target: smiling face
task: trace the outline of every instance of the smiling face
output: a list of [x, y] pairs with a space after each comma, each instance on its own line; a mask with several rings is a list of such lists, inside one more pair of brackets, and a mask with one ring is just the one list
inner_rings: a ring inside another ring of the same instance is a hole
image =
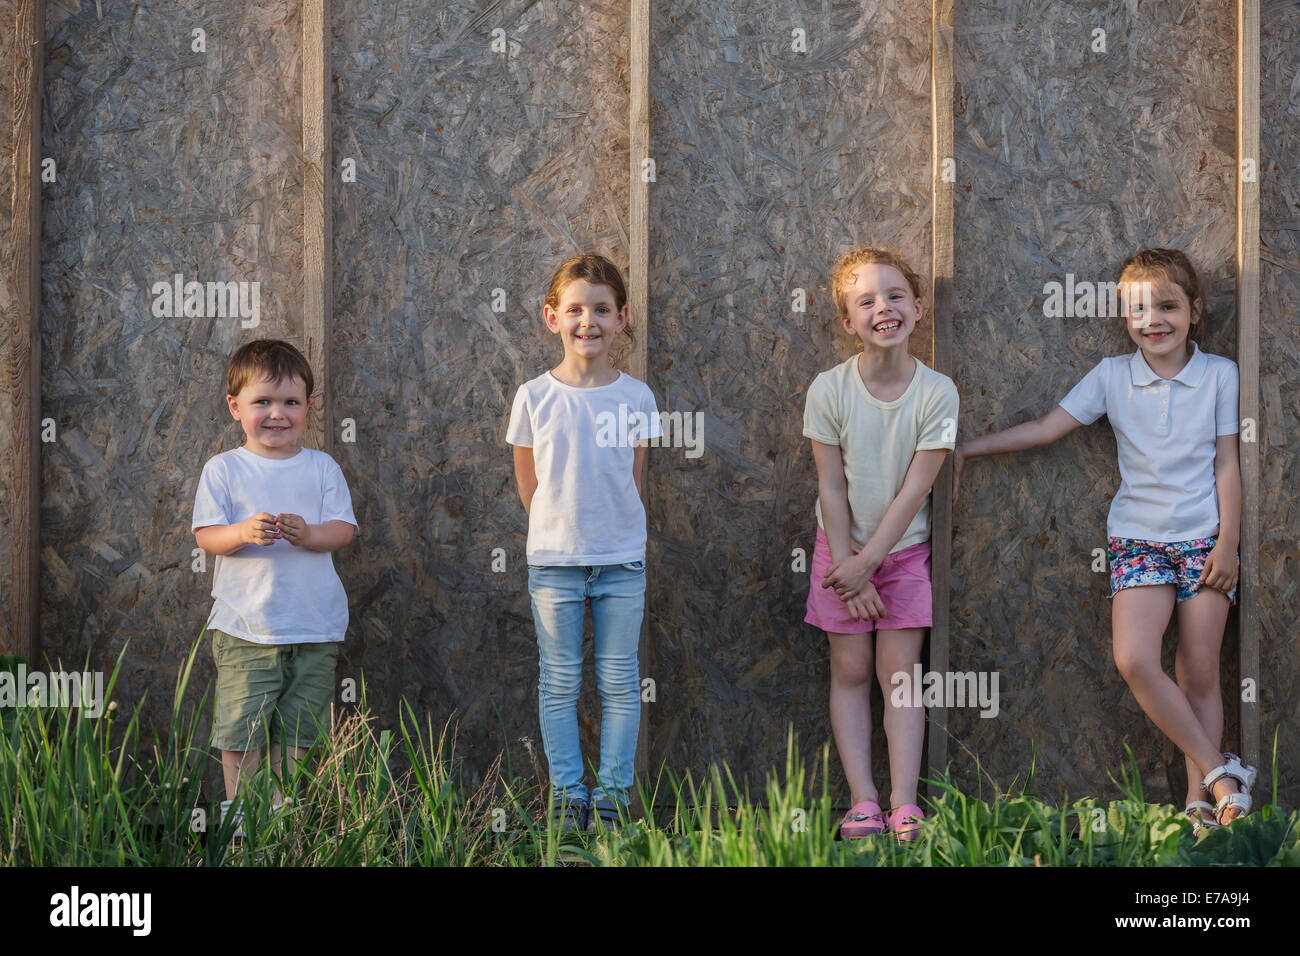
[[575, 358], [584, 362], [599, 361], [606, 358], [617, 334], [626, 326], [628, 319], [628, 307], [617, 308], [614, 290], [608, 285], [591, 283], [583, 279], [575, 279], [560, 292], [558, 308], [544, 307], [544, 317], [549, 330], [561, 336], [567, 358]]
[[1131, 339], [1140, 347], [1148, 359], [1163, 359], [1190, 354], [1188, 339], [1191, 328], [1200, 319], [1201, 303], [1199, 299], [1192, 301], [1178, 283], [1157, 276], [1131, 277], [1125, 285], [1126, 297], [1126, 326]]
[[906, 278], [898, 268], [884, 263], [867, 263], [856, 267], [845, 295], [846, 314], [841, 317], [846, 331], [858, 337], [866, 348], [887, 349], [898, 347], [906, 349], [908, 340], [923, 312], [923, 301], [914, 295]]
[[236, 396], [226, 396], [232, 416], [239, 421], [247, 439], [246, 447], [254, 453], [270, 458], [289, 458], [297, 454], [298, 444], [305, 426], [309, 404], [305, 383], [297, 376], [289, 379], [272, 380], [268, 378], [246, 384]]

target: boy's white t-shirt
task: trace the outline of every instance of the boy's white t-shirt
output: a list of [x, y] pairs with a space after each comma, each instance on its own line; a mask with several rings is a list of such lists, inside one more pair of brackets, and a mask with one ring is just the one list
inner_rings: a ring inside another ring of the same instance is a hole
[[[280, 539], [266, 546], [248, 544], [228, 555], [216, 555], [212, 595], [215, 601], [208, 627], [254, 643], [270, 645], [343, 641], [348, 623], [348, 603], [330, 552], [311, 551]], [[328, 453], [303, 447], [294, 457], [282, 460], [263, 457], [241, 447], [213, 456], [204, 466], [196, 494], [192, 528], [239, 523], [261, 512], [299, 514], [309, 525], [340, 519], [356, 526], [348, 488], [340, 467]]]
[[[959, 399], [955, 383], [947, 376], [928, 368], [918, 358], [912, 380], [900, 398], [886, 403], [872, 395], [861, 378], [857, 354], [845, 362], [816, 376], [807, 393], [802, 435], [827, 445], [839, 446], [846, 480], [851, 522], [850, 536], [856, 550], [864, 547], [881, 523], [888, 508], [899, 493], [916, 451], [955, 448]], [[930, 539], [930, 498], [928, 494], [891, 554]], [[819, 495], [815, 510], [819, 526], [825, 529]]]
[[646, 514], [633, 477], [634, 442], [661, 437], [662, 430], [654, 395], [646, 384], [623, 372], [609, 385], [585, 388], [566, 385], [547, 372], [521, 385], [515, 397], [505, 438], [508, 444], [532, 448], [538, 486], [531, 501], [526, 550], [529, 565], [608, 565], [644, 561], [646, 549]]

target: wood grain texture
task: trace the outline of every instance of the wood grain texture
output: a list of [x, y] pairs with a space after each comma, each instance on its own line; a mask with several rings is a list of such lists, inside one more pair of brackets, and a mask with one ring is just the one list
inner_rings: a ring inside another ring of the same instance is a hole
[[40, 646], [38, 627], [40, 552], [40, 403], [41, 229], [40, 142], [44, 48], [44, 0], [18, 0], [12, 14], [10, 116], [10, 167], [12, 178], [9, 214], [9, 288], [4, 311], [8, 333], [4, 355], [4, 386], [8, 436], [9, 499], [12, 503], [9, 526], [11, 591], [3, 647], [37, 665]]
[[[1238, 320], [1237, 329], [1237, 361], [1239, 369], [1239, 420], [1260, 421], [1259, 362], [1259, 269], [1260, 247], [1259, 184], [1258, 180], [1260, 108], [1260, 14], [1258, 0], [1237, 0], [1237, 77], [1237, 157], [1239, 170], [1249, 163], [1253, 174], [1237, 176], [1237, 228], [1236, 251]], [[1240, 675], [1258, 684], [1260, 672], [1259, 621], [1260, 461], [1258, 441], [1240, 443], [1242, 506], [1240, 546], [1239, 631]], [[1239, 694], [1241, 755], [1252, 765], [1260, 763], [1260, 724], [1257, 698]]]
[[[631, 314], [637, 316], [629, 360], [629, 369], [632, 375], [650, 384], [648, 369], [649, 313], [647, 308], [649, 263], [649, 175], [644, 164], [652, 156], [649, 139], [651, 12], [649, 0], [630, 0], [629, 139], [629, 261], [628, 294]], [[656, 702], [642, 700], [636, 759], [636, 771], [644, 780], [649, 769], [651, 710]], [[649, 614], [643, 616], [637, 660], [645, 673], [657, 673], [657, 656], [650, 638]], [[649, 471], [642, 489], [642, 503], [649, 515]], [[647, 567], [647, 588], [655, 570]]]
[[[829, 740], [827, 638], [803, 621], [810, 575], [793, 569], [795, 548], [811, 558], [815, 537], [816, 473], [802, 421], [806, 390], [817, 374], [851, 356], [854, 346], [835, 323], [828, 276], [838, 254], [866, 244], [897, 246], [923, 277], [930, 271], [929, 5], [913, 3], [833, 2], [822, 5], [670, 2], [655, 7], [652, 128], [660, 179], [651, 191], [651, 372], [662, 409], [702, 415], [705, 453], [690, 459], [683, 449], [659, 449], [652, 474], [650, 567], [660, 568], [650, 587], [651, 627], [659, 668], [651, 762], [697, 773], [720, 760], [755, 784], [785, 757], [788, 727], [793, 726], [803, 753], [817, 763]], [[930, 362], [928, 322], [912, 336], [924, 361]], [[883, 732], [872, 746], [881, 780], [886, 768]], [[845, 800], [838, 760], [831, 756], [832, 791]], [[796, 289], [807, 290], [807, 311], [792, 309]], [[805, 32], [807, 52], [793, 49], [797, 28]]]
[[[18, 321], [14, 266], [14, 246], [12, 228], [14, 157], [13, 153], [14, 77], [14, 43], [17, 12], [15, 0], [0, 0], [0, 86], [0, 160], [3, 164], [3, 176], [0, 180], [0, 362], [3, 366], [0, 400], [4, 402], [4, 420], [0, 427], [0, 541], [11, 542], [13, 538], [14, 474], [13, 434], [10, 422], [16, 397], [12, 390], [21, 379], [12, 378], [13, 361], [10, 350], [14, 329]], [[0, 629], [0, 638], [6, 651], [16, 651], [12, 626], [15, 602], [27, 599], [14, 588], [12, 545], [0, 546], [0, 605], [7, 619]]]
[[333, 306], [332, 187], [335, 175], [331, 152], [331, 87], [330, 0], [304, 0], [302, 7], [302, 167], [304, 247], [303, 280], [304, 287], [303, 326], [300, 345], [313, 370], [318, 410], [304, 435], [304, 445], [332, 452], [335, 427], [330, 402], [330, 320]]
[[[933, 368], [951, 377], [955, 375], [953, 356], [954, 260], [954, 178], [945, 174], [954, 155], [953, 132], [953, 5], [951, 0], [933, 0], [931, 5], [932, 257], [931, 299]], [[952, 556], [952, 464], [950, 455], [936, 481], [931, 503], [932, 551], [933, 623], [930, 631], [928, 668], [941, 674], [949, 670], [951, 560]], [[928, 709], [927, 758], [927, 777], [936, 782], [931, 795], [938, 795], [938, 783], [948, 766], [949, 734], [947, 709], [941, 706]]]
[[1300, 9], [1293, 3], [1266, 0], [1260, 10], [1260, 306], [1259, 325], [1260, 418], [1259, 577], [1258, 581], [1260, 772], [1272, 770], [1276, 742], [1280, 801], [1291, 808], [1300, 803], [1300, 669], [1295, 638], [1300, 622], [1300, 502], [1294, 478], [1300, 471], [1300, 176], [1292, 159], [1300, 149]]
[[[1038, 2], [1006, 4], [975, 1], [956, 5], [956, 313], [954, 323], [963, 438], [1044, 416], [1101, 357], [1134, 351], [1121, 320], [1100, 318], [1055, 318], [1044, 315], [1044, 283], [1065, 280], [1114, 281], [1125, 257], [1146, 246], [1181, 247], [1199, 268], [1208, 308], [1207, 352], [1235, 356], [1235, 151], [1233, 11], [1226, 3], [1183, 6], [1106, 3], [1094, 8]], [[1092, 794], [1113, 799], [1125, 743], [1132, 747], [1149, 799], [1182, 799], [1183, 759], [1143, 714], [1112, 663], [1107, 573], [1093, 571], [1095, 549], [1106, 548], [1105, 518], [1119, 481], [1114, 436], [1105, 421], [1079, 430], [1047, 449], [977, 460], [966, 471], [955, 515], [951, 625], [954, 669], [999, 672], [1002, 700], [997, 718], [981, 719], [974, 710], [954, 710], [950, 723], [967, 759], [954, 764], [962, 786], [1023, 784], [1035, 761], [1032, 789], [1051, 796]], [[1236, 653], [1227, 653], [1222, 677], [1226, 701], [1235, 699]], [[1228, 705], [1226, 741], [1236, 737], [1236, 709]], [[1094, 51], [1094, 28], [1105, 29], [1105, 52]], [[1172, 673], [1172, 638], [1166, 637], [1164, 665]], [[1224, 645], [1236, 650], [1231, 628]]]

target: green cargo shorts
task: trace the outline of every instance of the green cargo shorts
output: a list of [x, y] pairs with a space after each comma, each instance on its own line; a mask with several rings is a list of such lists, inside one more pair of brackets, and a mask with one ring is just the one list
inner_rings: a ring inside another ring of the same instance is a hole
[[212, 744], [221, 750], [241, 752], [264, 747], [269, 726], [271, 741], [298, 747], [310, 747], [317, 739], [317, 719], [328, 730], [335, 687], [335, 670], [341, 642], [262, 645], [213, 630], [212, 649], [217, 672], [217, 687]]

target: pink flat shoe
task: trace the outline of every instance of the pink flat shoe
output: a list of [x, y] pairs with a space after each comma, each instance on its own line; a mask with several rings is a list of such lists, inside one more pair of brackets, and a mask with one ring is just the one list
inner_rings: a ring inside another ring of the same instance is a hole
[[840, 825], [840, 834], [842, 839], [856, 839], [886, 833], [886, 824], [881, 807], [875, 801], [865, 800], [855, 805], [847, 812]]
[[900, 842], [911, 842], [920, 838], [920, 821], [924, 819], [924, 814], [920, 807], [913, 804], [907, 804], [892, 810], [888, 816], [889, 828]]

